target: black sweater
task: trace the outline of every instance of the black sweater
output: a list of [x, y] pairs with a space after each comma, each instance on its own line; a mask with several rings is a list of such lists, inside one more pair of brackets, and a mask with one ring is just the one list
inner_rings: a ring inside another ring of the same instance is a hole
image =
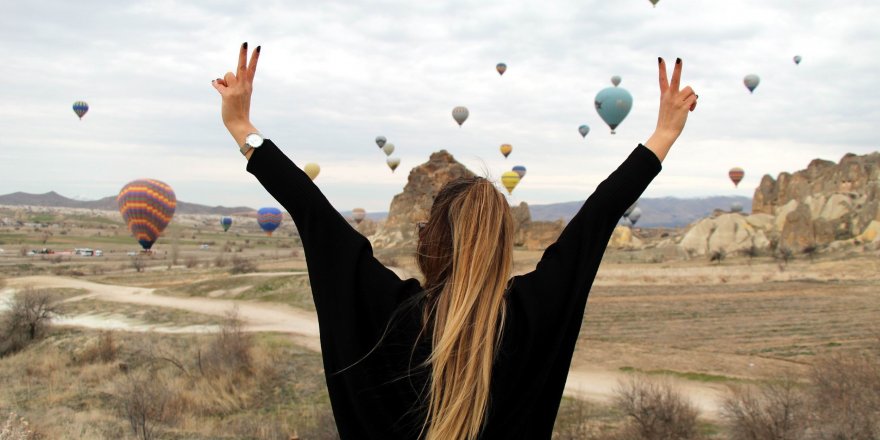
[[[402, 280], [373, 256], [370, 243], [335, 210], [314, 183], [268, 139], [253, 154], [246, 168], [291, 215], [301, 236], [318, 317], [325, 376], [339, 434], [343, 440], [380, 439], [416, 439], [423, 422], [428, 371], [418, 366], [430, 352], [430, 335], [415, 341], [421, 327], [419, 307], [425, 294], [416, 279]], [[656, 155], [640, 144], [619, 168], [599, 185], [553, 245], [549, 246], [534, 271], [514, 278], [508, 293], [508, 311], [500, 349], [493, 371], [488, 412], [482, 439], [550, 439], [583, 317], [588, 294], [614, 227], [627, 207], [635, 201], [662, 168]]]

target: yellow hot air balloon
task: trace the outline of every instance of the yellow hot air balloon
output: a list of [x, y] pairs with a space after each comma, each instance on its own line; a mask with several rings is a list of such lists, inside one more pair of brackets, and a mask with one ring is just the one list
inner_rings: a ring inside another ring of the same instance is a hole
[[509, 194], [512, 194], [513, 189], [517, 186], [521, 179], [520, 175], [514, 171], [508, 171], [503, 173], [501, 179], [503, 186], [507, 189]]
[[512, 146], [509, 144], [503, 144], [499, 147], [501, 152], [504, 156], [506, 158], [508, 157], [512, 150]]
[[304, 166], [304, 171], [313, 182], [320, 172], [320, 166], [315, 163], [309, 163]]

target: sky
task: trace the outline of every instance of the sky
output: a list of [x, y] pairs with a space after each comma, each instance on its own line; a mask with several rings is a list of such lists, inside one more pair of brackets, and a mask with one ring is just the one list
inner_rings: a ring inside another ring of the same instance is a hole
[[[837, 161], [846, 153], [866, 154], [878, 150], [877, 129], [880, 125], [880, 26], [880, 3], [855, 0], [744, 0], [740, 1], [662, 0], [653, 8], [648, 0], [501, 1], [477, 0], [419, 2], [405, 1], [49, 1], [5, 2], [0, 15], [0, 51], [5, 59], [0, 90], [0, 193], [56, 191], [66, 196], [94, 199], [116, 194], [125, 183], [136, 178], [157, 178], [173, 186], [179, 200], [212, 205], [260, 207], [278, 205], [245, 169], [246, 163], [220, 119], [220, 98], [209, 82], [235, 67], [239, 44], [262, 45], [251, 110], [252, 123], [300, 166], [313, 161], [322, 167], [316, 183], [339, 211], [357, 207], [386, 212], [393, 196], [403, 190], [410, 169], [426, 161], [432, 151], [446, 149], [472, 170], [495, 179], [515, 165], [526, 165], [528, 172], [509, 200], [537, 204], [582, 200], [654, 130], [658, 106], [657, 57], [684, 59], [682, 83], [691, 85], [700, 96], [699, 105], [644, 197], [752, 196], [763, 175], [803, 169], [814, 157]], [[595, 111], [593, 99], [617, 74], [634, 98], [634, 108], [613, 136]], [[373, 139], [382, 134], [395, 146], [402, 165], [392, 174]], [[452, 107], [467, 106], [471, 115], [461, 128], [452, 120]], [[741, 165], [747, 172], [738, 189], [727, 178], [728, 169]], [[75, 100], [86, 100], [92, 108], [80, 122], [70, 107]], [[760, 75], [761, 83], [751, 95], [741, 81], [749, 73]], [[506, 160], [497, 149], [505, 142], [514, 150]], [[584, 140], [576, 130], [582, 123], [592, 128]], [[503, 77], [494, 68], [499, 61], [509, 65]], [[800, 66], [791, 61], [794, 54], [804, 57]]]

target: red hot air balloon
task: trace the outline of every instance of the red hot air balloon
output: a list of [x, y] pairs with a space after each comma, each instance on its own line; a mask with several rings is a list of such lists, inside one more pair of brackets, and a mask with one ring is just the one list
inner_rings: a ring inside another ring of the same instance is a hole
[[139, 179], [124, 185], [117, 198], [118, 207], [131, 232], [145, 250], [149, 250], [172, 219], [176, 206], [176, 197], [172, 188], [165, 183], [154, 179]]
[[744, 170], [739, 167], [734, 167], [729, 170], [729, 177], [736, 187], [738, 187], [738, 185], [744, 176]]

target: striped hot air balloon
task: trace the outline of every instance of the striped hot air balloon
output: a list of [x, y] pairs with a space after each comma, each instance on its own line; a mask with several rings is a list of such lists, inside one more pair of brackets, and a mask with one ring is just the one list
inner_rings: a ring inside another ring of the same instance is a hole
[[80, 120], [82, 120], [83, 116], [87, 113], [89, 109], [89, 105], [84, 101], [77, 101], [72, 105], [73, 110]]
[[267, 235], [271, 237], [272, 233], [279, 227], [283, 219], [283, 216], [281, 212], [278, 208], [270, 207], [265, 207], [258, 210], [257, 219], [260, 228], [267, 233]]
[[122, 189], [117, 198], [119, 210], [133, 235], [145, 251], [150, 249], [172, 219], [176, 206], [176, 197], [172, 188], [165, 183], [154, 179], [139, 179], [128, 183]]
[[738, 167], [734, 167], [729, 170], [729, 178], [735, 185], [736, 188], [740, 182], [744, 177], [744, 172], [743, 168]]

